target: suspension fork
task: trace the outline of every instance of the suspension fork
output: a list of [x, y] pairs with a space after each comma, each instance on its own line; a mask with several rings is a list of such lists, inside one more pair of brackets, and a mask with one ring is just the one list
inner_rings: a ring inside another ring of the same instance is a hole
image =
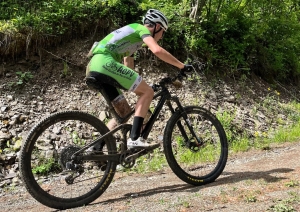
[[[180, 111], [189, 130], [193, 136], [195, 139], [196, 137], [196, 142], [197, 142], [196, 146], [200, 146], [202, 142], [201, 141], [196, 134], [187, 115], [187, 114], [184, 109], [179, 100], [178, 97], [172, 97], [172, 99], [177, 105], [178, 110]], [[187, 140], [189, 145], [189, 142], [190, 144], [189, 139], [181, 123], [182, 122], [177, 122], [177, 125], [181, 133], [185, 140], [186, 142]], [[167, 103], [167, 104], [173, 115], [174, 112], [175, 114], [175, 112], [169, 100]]]
[[[177, 125], [181, 133], [184, 138], [185, 141], [188, 141], [188, 137], [181, 123], [182, 122], [177, 122]], [[179, 110], [183, 111], [183, 109], [177, 97], [172, 97], [172, 100], [175, 101], [178, 106]], [[174, 108], [172, 106], [171, 102], [168, 100], [166, 103], [169, 108], [169, 109], [173, 115], [175, 112]]]

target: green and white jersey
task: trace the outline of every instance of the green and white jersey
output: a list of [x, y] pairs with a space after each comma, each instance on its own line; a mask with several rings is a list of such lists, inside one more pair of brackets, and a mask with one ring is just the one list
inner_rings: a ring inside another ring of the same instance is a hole
[[148, 36], [151, 36], [150, 32], [146, 27], [142, 25], [137, 23], [133, 23], [123, 27], [114, 31], [108, 35], [98, 43], [98, 44], [93, 50], [93, 54], [109, 53], [116, 61], [120, 61], [125, 57], [130, 56], [141, 47], [143, 43], [143, 39]]

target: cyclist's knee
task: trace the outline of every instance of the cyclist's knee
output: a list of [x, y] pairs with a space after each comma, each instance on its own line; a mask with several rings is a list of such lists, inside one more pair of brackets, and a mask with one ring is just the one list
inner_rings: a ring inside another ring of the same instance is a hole
[[154, 91], [151, 86], [150, 86], [144, 81], [142, 81], [139, 86], [138, 86], [134, 92], [138, 95], [141, 96], [141, 95], [145, 95], [149, 97], [149, 98], [153, 98], [154, 95]]
[[147, 90], [148, 96], [152, 98], [153, 98], [154, 94], [154, 91], [150, 85], [149, 88]]
[[139, 95], [142, 96], [142, 95], [146, 97], [148, 98], [146, 99], [153, 99], [154, 95], [154, 93], [153, 89], [149, 86], [149, 88], [145, 89], [144, 90], [142, 94]]

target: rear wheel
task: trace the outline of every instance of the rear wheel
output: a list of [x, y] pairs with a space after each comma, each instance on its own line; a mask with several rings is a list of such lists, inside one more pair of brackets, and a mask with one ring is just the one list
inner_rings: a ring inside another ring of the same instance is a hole
[[[26, 188], [31, 195], [41, 203], [49, 207], [60, 209], [66, 209], [85, 205], [93, 201], [103, 193], [113, 179], [116, 167], [116, 163], [111, 161], [102, 162], [86, 161], [76, 161], [72, 163], [71, 156], [84, 146], [90, 143], [96, 138], [108, 132], [107, 126], [98, 119], [90, 114], [78, 111], [67, 111], [56, 113], [42, 120], [36, 125], [32, 129], [29, 134], [21, 149], [20, 160], [20, 172]], [[101, 152], [95, 154], [108, 154], [116, 152], [116, 144], [112, 135], [106, 139]], [[94, 154], [90, 148], [79, 154]]]
[[[214, 181], [222, 172], [227, 162], [228, 150], [228, 145], [226, 135], [222, 126], [215, 116], [208, 111], [202, 108], [194, 106], [184, 107], [185, 113], [176, 112], [170, 119], [165, 129], [164, 138], [164, 149], [167, 160], [172, 170], [179, 178], [188, 183], [194, 185], [203, 185]], [[191, 125], [195, 133], [193, 136], [186, 123], [189, 122]], [[180, 128], [185, 132], [186, 136], [183, 135]], [[200, 146], [197, 146], [197, 140], [200, 141]], [[184, 118], [187, 114], [188, 122]]]

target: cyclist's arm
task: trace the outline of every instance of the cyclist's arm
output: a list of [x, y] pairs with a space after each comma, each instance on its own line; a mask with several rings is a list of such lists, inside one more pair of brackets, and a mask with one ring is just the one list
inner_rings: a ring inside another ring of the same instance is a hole
[[132, 69], [134, 69], [134, 58], [129, 56], [130, 57], [124, 57], [123, 61], [124, 59], [124, 65]]
[[144, 42], [155, 55], [162, 60], [166, 62], [179, 68], [179, 69], [183, 69], [184, 68], [184, 64], [177, 59], [167, 51], [163, 48], [157, 44], [153, 37], [149, 36], [143, 39]]

